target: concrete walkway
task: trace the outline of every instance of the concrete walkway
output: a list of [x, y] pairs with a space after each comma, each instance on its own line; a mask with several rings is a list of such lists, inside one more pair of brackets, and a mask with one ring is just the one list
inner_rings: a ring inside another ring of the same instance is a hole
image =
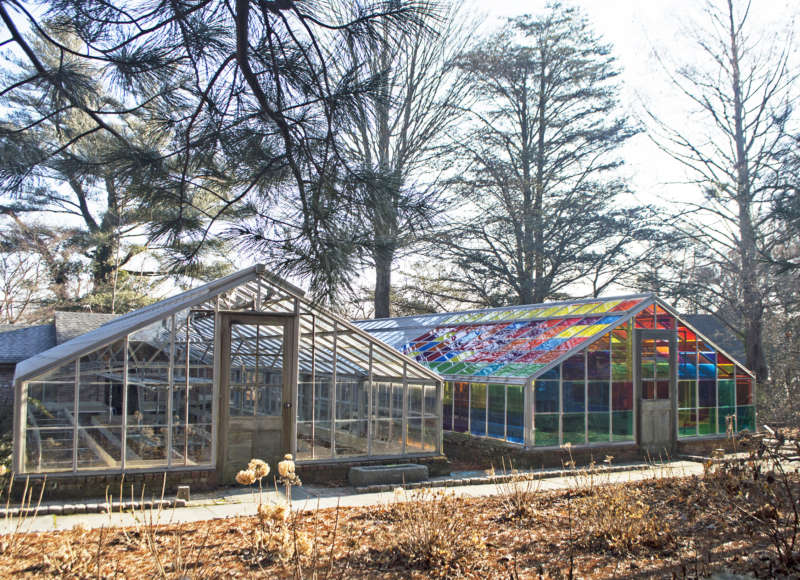
[[[132, 526], [145, 521], [162, 524], [193, 522], [215, 519], [255, 515], [258, 502], [258, 493], [243, 489], [229, 489], [195, 496], [186, 507], [130, 512], [104, 514], [94, 513], [66, 515], [42, 515], [27, 518], [11, 517], [0, 520], [0, 534], [66, 530], [79, 526], [87, 529], [105, 527]], [[329, 487], [310, 485], [293, 489], [293, 510], [301, 510], [379, 505], [397, 501], [392, 491], [377, 493], [358, 493], [351, 487]], [[671, 461], [656, 465], [634, 464], [620, 470], [594, 475], [594, 484], [623, 483], [658, 478], [683, 476], [703, 473], [703, 465], [697, 462], [685, 461]], [[541, 491], [574, 488], [586, 483], [586, 474], [579, 470], [576, 475], [563, 476], [563, 471], [553, 471], [554, 477], [547, 477], [547, 473], [539, 474], [543, 477], [535, 484]], [[473, 485], [455, 485], [447, 487], [447, 491], [463, 497], [482, 497], [496, 495], [502, 492], [502, 486], [495, 483]], [[283, 492], [272, 489], [264, 492], [262, 498], [265, 503], [286, 503]], [[464, 474], [453, 474], [452, 478], [457, 479]]]

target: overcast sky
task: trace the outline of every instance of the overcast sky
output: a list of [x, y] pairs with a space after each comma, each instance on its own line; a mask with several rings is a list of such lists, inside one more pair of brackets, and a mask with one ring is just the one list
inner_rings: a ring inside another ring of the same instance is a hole
[[[574, 0], [565, 4], [581, 7], [597, 34], [613, 45], [613, 52], [622, 70], [622, 103], [634, 117], [642, 116], [644, 105], [661, 116], [682, 122], [687, 119], [685, 106], [668, 82], [664, 70], [655, 57], [655, 50], [664, 59], [673, 63], [696, 64], [698, 55], [687, 34], [694, 21], [707, 22], [703, 15], [704, 0]], [[685, 173], [652, 143], [643, 133], [629, 141], [622, 153], [627, 165], [625, 170], [640, 202], [653, 203], [665, 197], [673, 198], [691, 194], [687, 187], [668, 185], [685, 179]], [[776, 30], [784, 29], [800, 11], [800, 3], [784, 0], [753, 0], [749, 20], [754, 37], [763, 34], [769, 41]], [[493, 0], [486, 2], [466, 0], [465, 9], [487, 14], [485, 31], [500, 25], [505, 18], [542, 11], [546, 4], [546, 0]]]

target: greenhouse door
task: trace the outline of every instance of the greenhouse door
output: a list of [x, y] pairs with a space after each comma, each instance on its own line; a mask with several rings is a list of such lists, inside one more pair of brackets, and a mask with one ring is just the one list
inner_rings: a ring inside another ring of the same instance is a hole
[[642, 451], [654, 457], [665, 457], [673, 451], [676, 439], [677, 347], [677, 335], [673, 330], [636, 330], [636, 369], [639, 410], [637, 424], [638, 442]]
[[220, 364], [220, 422], [218, 459], [223, 483], [227, 482], [254, 457], [273, 463], [285, 453], [291, 452], [294, 413], [293, 394], [297, 372], [297, 352], [291, 346], [296, 317], [253, 314], [222, 314]]

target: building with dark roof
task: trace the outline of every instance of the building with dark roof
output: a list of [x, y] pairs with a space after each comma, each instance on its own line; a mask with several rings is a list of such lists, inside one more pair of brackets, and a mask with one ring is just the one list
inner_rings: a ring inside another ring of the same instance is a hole
[[12, 387], [14, 374], [17, 364], [79, 335], [98, 328], [118, 315], [80, 312], [55, 311], [53, 323], [38, 325], [0, 325], [0, 404], [10, 404], [13, 392]]

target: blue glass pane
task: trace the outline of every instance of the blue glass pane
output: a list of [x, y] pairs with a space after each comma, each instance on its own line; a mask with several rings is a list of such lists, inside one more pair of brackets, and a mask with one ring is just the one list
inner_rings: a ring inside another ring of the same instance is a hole
[[585, 409], [585, 385], [584, 381], [563, 381], [563, 411], [566, 413], [583, 412]]
[[557, 381], [546, 381], [536, 380], [534, 389], [535, 395], [535, 409], [536, 413], [543, 413], [558, 412], [559, 408], [558, 404], [559, 384]]

